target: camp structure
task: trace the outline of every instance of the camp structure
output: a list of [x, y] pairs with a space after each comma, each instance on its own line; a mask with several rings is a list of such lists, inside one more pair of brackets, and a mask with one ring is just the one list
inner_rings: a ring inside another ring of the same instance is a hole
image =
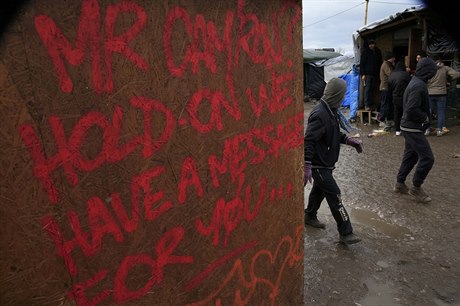
[[326, 83], [333, 77], [338, 77], [341, 75], [346, 74], [351, 72], [354, 61], [353, 57], [349, 55], [343, 55], [333, 50], [335, 49], [304, 49], [303, 53], [304, 55], [304, 88], [305, 98], [307, 101], [311, 99], [319, 99], [322, 95]]
[[[353, 41], [356, 64], [359, 68], [360, 55], [367, 41], [371, 39], [375, 40], [377, 46], [382, 52], [391, 51], [395, 54], [396, 61], [403, 60], [406, 66], [414, 70], [416, 66], [416, 53], [421, 50], [425, 51], [429, 56], [441, 55], [445, 64], [450, 66], [457, 70], [460, 70], [460, 52], [459, 43], [450, 34], [454, 29], [447, 29], [442, 25], [440, 20], [434, 16], [424, 5], [417, 5], [409, 8], [364, 26], [355, 31], [352, 36]], [[448, 96], [448, 107], [452, 111], [460, 107], [460, 88], [453, 82], [449, 89]], [[360, 92], [359, 102], [362, 107], [363, 96]], [[375, 93], [375, 101], [379, 101], [377, 89]]]
[[337, 52], [332, 48], [325, 48], [323, 49], [303, 49], [303, 61], [304, 83], [304, 101], [308, 101], [312, 99], [318, 99], [320, 98], [325, 85], [324, 76], [324, 70], [322, 65], [326, 60], [334, 58], [341, 56], [341, 54]]
[[317, 100], [321, 98], [326, 84], [331, 78], [336, 77], [344, 79], [347, 83], [347, 90], [346, 95], [342, 104], [343, 107], [350, 107], [350, 118], [356, 116], [359, 86], [359, 75], [355, 65], [355, 60], [353, 55], [343, 55], [330, 49], [322, 49], [318, 50], [304, 49], [304, 101]]

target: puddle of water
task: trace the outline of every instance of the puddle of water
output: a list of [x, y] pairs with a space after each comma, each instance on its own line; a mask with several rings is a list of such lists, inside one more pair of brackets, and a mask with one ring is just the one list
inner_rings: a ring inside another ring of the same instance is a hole
[[398, 299], [395, 297], [396, 291], [391, 288], [391, 284], [389, 283], [382, 284], [378, 283], [374, 279], [368, 278], [364, 282], [368, 289], [368, 292], [357, 304], [364, 306], [398, 306], [402, 305], [398, 303]]
[[450, 304], [446, 303], [441, 300], [437, 298], [433, 298], [435, 299], [433, 300], [435, 304], [435, 305], [440, 306], [450, 306]]
[[367, 210], [360, 209], [346, 208], [349, 212], [352, 223], [358, 223], [362, 225], [371, 227], [380, 233], [381, 233], [393, 238], [400, 238], [404, 236], [410, 236], [411, 233], [409, 229], [401, 226], [389, 223], [377, 215], [377, 214]]
[[[363, 209], [358, 209], [347, 207], [347, 211], [350, 216], [352, 224], [358, 223], [364, 226], [373, 228], [378, 232], [392, 238], [412, 237], [412, 233], [408, 228], [394, 224], [389, 223], [384, 219], [377, 214], [371, 211]], [[326, 219], [322, 216], [327, 216], [333, 222], [329, 208], [326, 202], [324, 200], [318, 212], [318, 217], [323, 220]]]

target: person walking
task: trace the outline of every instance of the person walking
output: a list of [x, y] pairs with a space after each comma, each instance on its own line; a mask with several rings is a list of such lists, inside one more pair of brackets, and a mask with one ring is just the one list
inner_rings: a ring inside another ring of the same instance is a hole
[[368, 43], [361, 55], [360, 60], [360, 71], [361, 79], [363, 83], [363, 99], [365, 110], [371, 110], [375, 107], [374, 100], [374, 93], [379, 83], [379, 77], [380, 67], [382, 63], [382, 54], [380, 50], [376, 45], [375, 41], [371, 39]]
[[442, 60], [442, 57], [438, 55], [434, 58], [437, 66], [437, 71], [434, 77], [428, 81], [428, 89], [430, 104], [430, 108], [432, 113], [436, 108], [436, 116], [437, 120], [436, 133], [437, 136], [442, 136], [450, 131], [446, 128], [446, 119], [447, 91], [447, 84], [452, 81], [460, 77], [460, 72], [450, 67], [445, 65]]
[[388, 79], [390, 75], [394, 68], [395, 56], [392, 51], [387, 51], [384, 56], [384, 60], [381, 65], [380, 70], [380, 83], [379, 87], [380, 93], [380, 114], [379, 119], [382, 126], [390, 127], [392, 126], [391, 122], [393, 118], [393, 110], [392, 97], [388, 90]]
[[[427, 203], [432, 200], [422, 188], [424, 182], [434, 163], [434, 157], [429, 143], [424, 133], [430, 125], [430, 112], [427, 82], [436, 74], [437, 66], [431, 58], [427, 57], [419, 60], [416, 66], [416, 70], [414, 75], [411, 79], [403, 95], [403, 113], [400, 126], [405, 142], [404, 152], [397, 176], [395, 185], [393, 191], [397, 193], [410, 194], [415, 197], [418, 202]], [[416, 166], [412, 181], [413, 185], [410, 189], [405, 185], [406, 178], [415, 166]]]
[[395, 133], [396, 137], [401, 135], [401, 131], [400, 124], [403, 111], [403, 95], [405, 90], [411, 79], [411, 75], [407, 70], [402, 60], [401, 60], [396, 63], [394, 70], [391, 73], [388, 79], [388, 89], [391, 94], [394, 110], [394, 126], [396, 131]]
[[326, 199], [332, 214], [336, 222], [339, 235], [340, 242], [347, 244], [358, 243], [361, 239], [354, 234], [350, 218], [341, 200], [341, 192], [333, 176], [333, 171], [338, 160], [340, 151], [340, 144], [346, 144], [355, 148], [359, 154], [362, 152], [362, 144], [356, 139], [348, 136], [340, 131], [340, 122], [341, 118], [338, 114], [338, 109], [345, 96], [346, 90], [346, 83], [343, 79], [337, 78], [332, 78], [326, 85], [322, 98], [309, 115], [304, 140], [304, 186], [313, 179], [313, 185], [309, 195], [307, 208], [305, 210], [305, 224], [317, 228], [325, 228], [325, 224], [319, 221], [317, 217], [317, 212], [323, 200]]

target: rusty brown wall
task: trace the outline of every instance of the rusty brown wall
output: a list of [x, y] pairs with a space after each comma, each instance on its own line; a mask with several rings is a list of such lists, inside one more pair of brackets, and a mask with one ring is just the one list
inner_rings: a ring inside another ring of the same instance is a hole
[[303, 131], [301, 1], [225, 0], [116, 1], [102, 0], [61, 1], [38, 0], [27, 2], [1, 34], [0, 49], [1, 179], [0, 244], [0, 305], [301, 305], [303, 301], [303, 195], [302, 181]]

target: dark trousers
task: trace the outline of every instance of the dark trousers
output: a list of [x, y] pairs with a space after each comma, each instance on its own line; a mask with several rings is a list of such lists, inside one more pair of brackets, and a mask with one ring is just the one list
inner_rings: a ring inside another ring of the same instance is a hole
[[401, 164], [398, 172], [397, 179], [397, 183], [404, 183], [409, 173], [411, 172], [415, 165], [417, 165], [415, 171], [413, 178], [413, 186], [420, 187], [423, 183], [431, 169], [434, 163], [434, 157], [429, 143], [424, 133], [416, 133], [401, 131], [405, 139], [405, 147]]
[[388, 120], [392, 120], [393, 118], [393, 110], [392, 97], [391, 93], [387, 90], [382, 90], [380, 94], [380, 99], [381, 103], [380, 108], [380, 117], [382, 121]]
[[377, 76], [370, 75], [366, 75], [366, 80], [364, 86], [363, 92], [364, 98], [363, 97], [364, 106], [366, 107], [373, 108], [374, 106], [374, 90], [375, 92], [377, 86], [378, 78]]
[[353, 230], [348, 213], [342, 204], [341, 197], [341, 192], [332, 174], [332, 169], [312, 169], [313, 185], [309, 197], [307, 208], [305, 210], [305, 214], [312, 218], [316, 218], [318, 210], [324, 198], [325, 198], [329, 206], [331, 212], [337, 224], [337, 228], [340, 235], [347, 235], [353, 232]]
[[394, 114], [394, 126], [396, 131], [400, 131], [400, 126], [401, 118], [403, 113], [402, 102], [403, 99], [401, 98], [393, 98]]

